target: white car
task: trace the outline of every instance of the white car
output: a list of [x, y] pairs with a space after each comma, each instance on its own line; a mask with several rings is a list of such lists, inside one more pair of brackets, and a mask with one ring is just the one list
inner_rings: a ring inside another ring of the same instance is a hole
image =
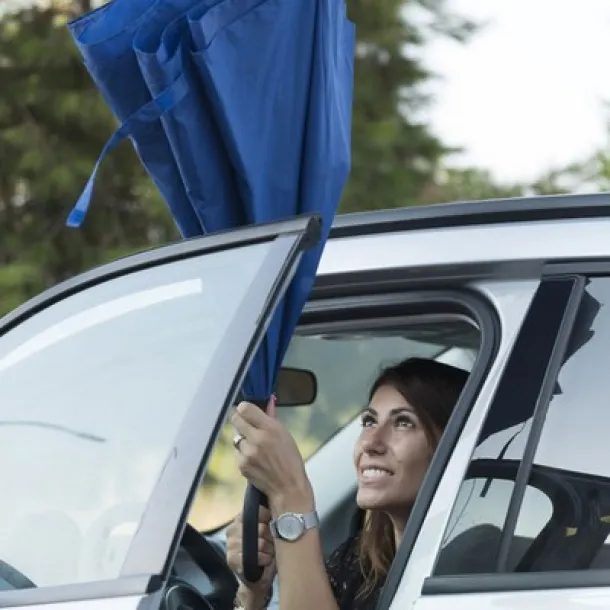
[[[358, 433], [356, 416], [378, 367], [412, 354], [441, 359], [470, 370], [470, 377], [429, 469], [377, 609], [474, 610], [538, 608], [560, 610], [610, 607], [610, 366], [610, 196], [603, 194], [456, 204], [367, 213], [338, 218], [320, 264], [316, 283], [284, 365], [314, 373], [318, 388], [312, 404], [278, 409], [302, 448], [316, 496], [325, 551], [329, 552], [358, 524], [351, 450]], [[231, 608], [236, 582], [222, 555], [223, 529], [200, 533], [215, 521], [221, 527], [239, 508], [240, 496], [211, 478], [239, 479], [235, 463], [222, 463], [223, 425], [269, 317], [282, 295], [312, 224], [306, 218], [191, 240], [133, 256], [84, 274], [43, 293], [0, 320], [0, 456], [3, 467], [0, 510], [0, 605], [90, 609]]]

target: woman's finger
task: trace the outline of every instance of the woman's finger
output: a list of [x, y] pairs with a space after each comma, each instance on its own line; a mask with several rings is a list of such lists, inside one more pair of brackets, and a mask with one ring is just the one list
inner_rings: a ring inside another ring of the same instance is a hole
[[[233, 527], [233, 529], [227, 529], [227, 548], [236, 548], [240, 546], [243, 540], [242, 527]], [[273, 545], [273, 539], [269, 525], [262, 523], [258, 523], [258, 539], [267, 541]]]
[[265, 567], [272, 564], [274, 560], [274, 555], [267, 553], [263, 552], [259, 552], [258, 555], [258, 560], [259, 566], [261, 566]]
[[274, 545], [271, 541], [264, 538], [258, 538], [258, 546], [259, 552], [263, 552], [274, 556]]
[[232, 416], [232, 423], [238, 422], [241, 424], [246, 424], [250, 426], [254, 429], [269, 429], [274, 426], [272, 420], [266, 412], [252, 403], [242, 402], [237, 406], [236, 410]]
[[[227, 563], [232, 570], [236, 572], [241, 576], [243, 576], [243, 555], [240, 553], [236, 553], [227, 558]], [[266, 567], [274, 563], [275, 558], [273, 554], [265, 552], [259, 551], [257, 557], [257, 559], [259, 566]]]
[[276, 418], [276, 396], [272, 395], [267, 406], [266, 412], [268, 416], [274, 419]]
[[[236, 432], [242, 435], [245, 439], [252, 438], [254, 433], [256, 432], [257, 428], [253, 426], [244, 418], [237, 412], [233, 414], [231, 419], [231, 423]], [[239, 444], [239, 448], [240, 450], [244, 441], [242, 440]], [[256, 409], [260, 410], [257, 406]]]
[[[233, 546], [239, 544], [241, 544], [243, 536], [243, 523], [232, 523], [227, 529], [227, 546]], [[268, 540], [273, 543], [273, 537], [271, 534], [271, 529], [267, 523], [258, 523], [258, 537], [264, 540]]]
[[271, 534], [270, 525], [266, 523], [260, 523], [259, 521], [258, 528], [258, 535], [262, 537], [266, 537], [268, 533], [270, 536]]
[[[259, 522], [262, 523], [269, 523], [272, 519], [272, 515], [269, 509], [264, 507], [265, 506], [260, 506], [259, 511]], [[240, 513], [240, 517], [241, 519], [241, 515]]]

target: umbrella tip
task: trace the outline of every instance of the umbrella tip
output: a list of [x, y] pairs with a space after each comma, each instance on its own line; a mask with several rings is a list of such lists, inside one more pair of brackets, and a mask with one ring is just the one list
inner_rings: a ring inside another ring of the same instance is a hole
[[66, 222], [66, 225], [71, 228], [79, 228], [84, 220], [85, 215], [84, 211], [76, 208], [74, 208], [70, 213]]

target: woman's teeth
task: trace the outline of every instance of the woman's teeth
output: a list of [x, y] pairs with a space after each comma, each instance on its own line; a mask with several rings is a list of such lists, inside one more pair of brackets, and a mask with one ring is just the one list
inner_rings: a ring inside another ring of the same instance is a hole
[[365, 468], [362, 472], [363, 478], [378, 478], [386, 476], [391, 476], [392, 473], [386, 470], [378, 468]]

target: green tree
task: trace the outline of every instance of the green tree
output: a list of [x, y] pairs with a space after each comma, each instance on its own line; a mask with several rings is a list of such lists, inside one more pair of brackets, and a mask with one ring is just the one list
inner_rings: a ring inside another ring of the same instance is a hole
[[425, 204], [447, 202], [473, 201], [517, 197], [523, 196], [527, 190], [526, 185], [518, 184], [506, 184], [497, 182], [488, 171], [475, 168], [448, 168], [438, 172], [434, 179], [424, 188], [420, 196], [420, 203]]
[[418, 204], [423, 189], [433, 181], [442, 159], [449, 150], [431, 130], [429, 125], [415, 119], [430, 102], [423, 89], [433, 75], [418, 57], [426, 44], [433, 36], [443, 36], [464, 42], [476, 27], [473, 23], [447, 12], [445, 0], [348, 0], [348, 12], [357, 27], [352, 142], [352, 172], [341, 206], [343, 212], [390, 208]]
[[4, 15], [0, 24], [0, 313], [5, 312], [43, 288], [109, 259], [175, 237], [175, 230], [162, 202], [148, 180], [130, 145], [122, 146], [104, 163], [90, 216], [80, 231], [68, 230], [64, 224], [67, 214], [84, 185], [99, 152], [116, 124], [92, 83], [64, 26], [68, 18], [90, 7], [87, 2], [56, 2], [42, 8], [31, 7]]
[[532, 186], [533, 191], [539, 194], [546, 195], [560, 194], [571, 192], [601, 192], [610, 190], [610, 150], [605, 148], [594, 152], [587, 158], [582, 161], [573, 163], [563, 168], [556, 169], [548, 172], [539, 178]]

